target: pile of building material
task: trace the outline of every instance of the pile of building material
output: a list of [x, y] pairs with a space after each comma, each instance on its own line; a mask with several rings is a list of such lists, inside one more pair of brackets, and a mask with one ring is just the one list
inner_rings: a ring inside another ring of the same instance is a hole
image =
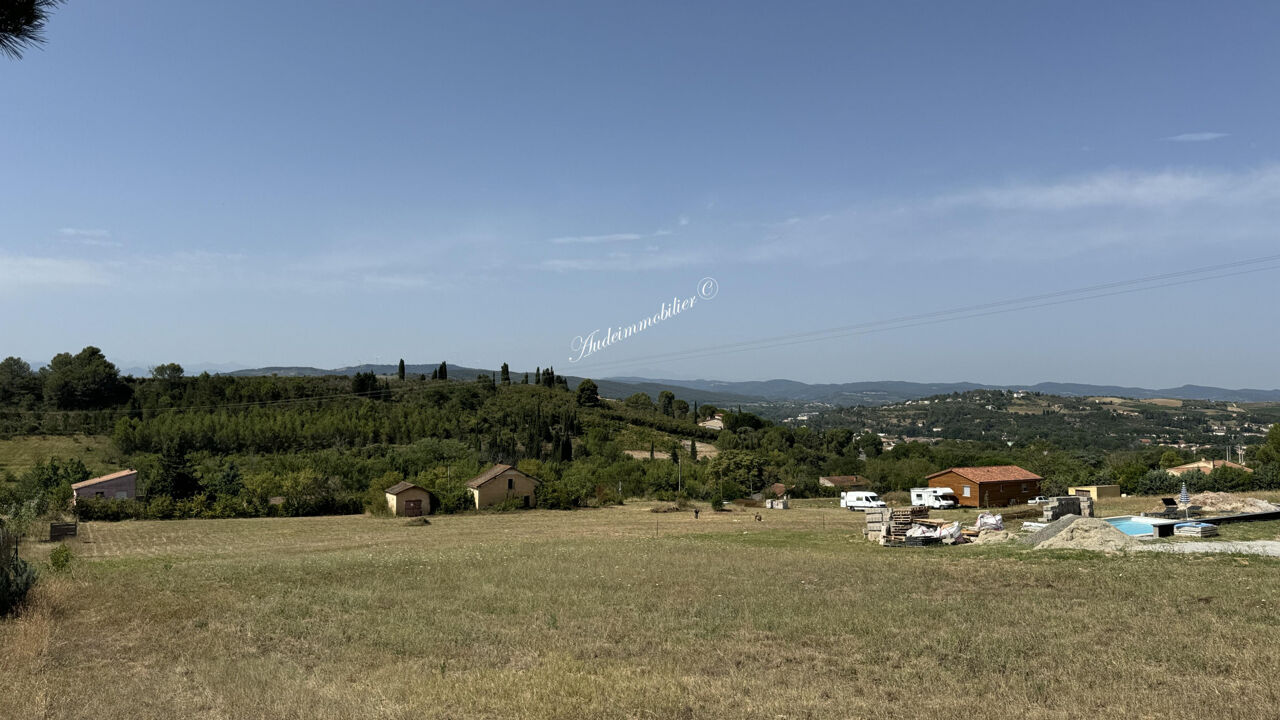
[[927, 519], [929, 511], [926, 507], [911, 506], [904, 508], [890, 508], [870, 509], [865, 512], [866, 526], [864, 533], [867, 538], [879, 542], [883, 545], [898, 544], [905, 544], [909, 533], [918, 520]]
[[1125, 534], [1103, 519], [1065, 516], [1027, 537], [1026, 541], [1033, 543], [1036, 549], [1080, 549], [1104, 552], [1109, 554], [1124, 552], [1137, 543], [1135, 539]]
[[1001, 530], [988, 530], [982, 532], [970, 540], [975, 544], [983, 545], [988, 544], [998, 544], [1012, 541], [1017, 538], [1012, 532]]
[[1280, 506], [1255, 498], [1243, 498], [1226, 493], [1216, 492], [1205, 492], [1190, 496], [1191, 505], [1199, 506], [1203, 512], [1232, 513], [1271, 512], [1280, 510]]
[[1188, 522], [1186, 523], [1178, 523], [1174, 528], [1174, 535], [1178, 536], [1195, 537], [1211, 537], [1219, 535], [1217, 526], [1212, 524], [1199, 522]]
[[1058, 496], [1051, 498], [1048, 502], [1041, 505], [1043, 522], [1050, 523], [1064, 516], [1071, 515], [1083, 517], [1093, 517], [1093, 500], [1087, 496]]

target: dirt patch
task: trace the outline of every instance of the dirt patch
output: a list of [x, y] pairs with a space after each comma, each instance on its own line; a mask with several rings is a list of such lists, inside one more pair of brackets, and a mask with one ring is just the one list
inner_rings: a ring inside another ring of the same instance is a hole
[[1280, 507], [1268, 502], [1255, 498], [1245, 498], [1227, 493], [1215, 492], [1206, 492], [1190, 496], [1191, 504], [1200, 506], [1203, 511], [1214, 512], [1238, 512], [1242, 513], [1257, 512], [1268, 512], [1280, 509]]
[[1133, 538], [1123, 533], [1104, 520], [1097, 518], [1078, 518], [1051, 537], [1037, 544], [1036, 549], [1079, 549], [1103, 552], [1110, 554], [1124, 552], [1137, 543]]

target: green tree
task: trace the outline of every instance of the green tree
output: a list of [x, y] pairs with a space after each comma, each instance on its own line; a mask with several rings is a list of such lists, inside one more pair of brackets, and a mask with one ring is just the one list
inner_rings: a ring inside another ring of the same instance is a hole
[[690, 408], [689, 403], [681, 399], [676, 399], [673, 404], [674, 415], [678, 419], [684, 419], [688, 417], [690, 412]]
[[406, 374], [406, 370], [405, 361], [401, 358], [398, 364], [398, 379], [403, 382], [405, 379]]
[[530, 373], [526, 372], [523, 375], [522, 384], [524, 385], [528, 385], [529, 383], [529, 374]]
[[586, 407], [593, 407], [598, 406], [600, 401], [598, 393], [598, 386], [594, 381], [588, 378], [583, 380], [578, 387], [576, 401], [579, 406]]
[[132, 391], [120, 378], [116, 366], [107, 360], [99, 348], [88, 346], [75, 355], [60, 353], [53, 358], [48, 367], [40, 371], [44, 379], [43, 389], [46, 402], [59, 409], [101, 409], [126, 402]]
[[166, 363], [151, 368], [151, 374], [152, 378], [166, 383], [175, 383], [182, 380], [184, 376], [184, 369], [179, 363]]
[[1167, 450], [1160, 456], [1159, 464], [1161, 468], [1166, 469], [1183, 464], [1183, 458], [1176, 450]]
[[244, 487], [242, 474], [234, 461], [229, 461], [227, 465], [202, 484], [205, 490], [213, 498], [235, 497], [240, 495]]
[[648, 394], [643, 392], [637, 392], [628, 397], [624, 402], [625, 406], [632, 409], [647, 412], [652, 412], [654, 408], [653, 402]]
[[697, 444], [696, 440], [690, 440], [690, 455], [692, 461], [696, 462], [698, 457], [697, 454]]
[[33, 372], [28, 363], [17, 357], [9, 357], [0, 362], [0, 405], [15, 405], [34, 401], [41, 391], [41, 385], [39, 376]]
[[63, 0], [10, 0], [0, 4], [0, 52], [14, 59], [21, 59], [24, 50], [42, 45], [45, 41], [43, 33], [52, 10], [63, 2]]
[[503, 386], [507, 386], [511, 385], [510, 373], [508, 363], [504, 362], [501, 367], [500, 374], [500, 381]]
[[371, 396], [379, 393], [380, 389], [378, 378], [372, 371], [357, 373], [353, 376], [351, 388], [353, 393], [358, 395]]
[[1271, 426], [1266, 436], [1266, 440], [1257, 450], [1255, 454], [1255, 459], [1260, 465], [1280, 464], [1280, 423], [1276, 423]]
[[448, 380], [447, 370], [447, 366], [446, 362], [442, 361], [439, 366], [437, 376], [439, 380]]
[[674, 406], [675, 396], [671, 391], [664, 390], [659, 392], [658, 401], [659, 412], [664, 415], [670, 417], [674, 417]]

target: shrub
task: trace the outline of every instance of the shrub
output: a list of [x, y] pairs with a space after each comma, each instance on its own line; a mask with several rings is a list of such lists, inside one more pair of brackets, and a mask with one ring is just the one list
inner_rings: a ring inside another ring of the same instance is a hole
[[15, 557], [10, 559], [8, 563], [0, 567], [0, 617], [15, 612], [25, 599], [28, 592], [35, 583], [37, 578], [36, 572], [27, 562], [20, 558]]
[[890, 491], [881, 495], [880, 499], [885, 502], [886, 506], [905, 506], [910, 504], [910, 497], [909, 493], [902, 491]]
[[66, 569], [70, 563], [72, 558], [72, 550], [64, 543], [60, 543], [57, 547], [50, 552], [49, 559], [52, 569], [59, 572]]

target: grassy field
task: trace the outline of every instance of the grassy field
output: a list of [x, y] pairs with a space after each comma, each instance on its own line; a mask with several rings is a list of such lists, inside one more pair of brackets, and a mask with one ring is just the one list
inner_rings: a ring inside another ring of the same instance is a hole
[[622, 508], [436, 517], [426, 526], [363, 517], [149, 522], [85, 525], [69, 570], [56, 575], [46, 565], [47, 543], [24, 546], [46, 576], [24, 616], [0, 624], [0, 718], [906, 718], [973, 715], [987, 718], [1272, 717], [1280, 702], [1280, 623], [1280, 559], [1033, 551], [1015, 545], [884, 549], [861, 540], [861, 514], [814, 506], [760, 513], [656, 514], [639, 502]]
[[51, 457], [66, 459], [80, 458], [93, 474], [103, 474], [119, 469], [117, 458], [109, 437], [93, 435], [70, 435], [66, 436], [24, 436], [0, 440], [0, 475], [7, 471], [16, 475]]

